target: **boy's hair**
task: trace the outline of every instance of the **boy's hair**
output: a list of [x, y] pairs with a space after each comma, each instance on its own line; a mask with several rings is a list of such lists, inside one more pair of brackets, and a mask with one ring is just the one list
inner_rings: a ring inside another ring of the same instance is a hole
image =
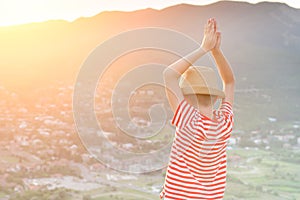
[[219, 98], [224, 98], [225, 96], [224, 92], [222, 90], [218, 89], [217, 82], [217, 77], [213, 69], [209, 67], [203, 66], [191, 66], [182, 74], [180, 78], [179, 85], [184, 95], [196, 94], [209, 95], [216, 96]]
[[192, 105], [196, 106], [197, 108], [197, 104], [200, 104], [204, 106], [208, 106], [210, 105], [214, 106], [214, 105], [216, 102], [218, 98], [219, 97], [215, 95], [199, 94], [185, 94], [184, 96], [187, 101]]

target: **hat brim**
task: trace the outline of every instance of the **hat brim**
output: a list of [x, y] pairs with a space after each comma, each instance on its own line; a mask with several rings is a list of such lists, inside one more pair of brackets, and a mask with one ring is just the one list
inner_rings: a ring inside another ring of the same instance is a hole
[[225, 93], [222, 91], [218, 89], [214, 88], [206, 87], [194, 86], [192, 87], [185, 87], [181, 88], [182, 92], [186, 95], [191, 94], [200, 94], [215, 95], [219, 97], [219, 98], [223, 98], [225, 97]]

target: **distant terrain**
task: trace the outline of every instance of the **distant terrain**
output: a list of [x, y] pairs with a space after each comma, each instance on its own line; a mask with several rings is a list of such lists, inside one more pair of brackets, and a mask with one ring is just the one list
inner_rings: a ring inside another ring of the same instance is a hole
[[[254, 4], [224, 1], [205, 6], [198, 6], [183, 4], [169, 7], [162, 10], [146, 9], [130, 12], [113, 11], [100, 13], [95, 16], [87, 18], [80, 18], [72, 22], [55, 20], [46, 22], [7, 27], [0, 27], [0, 49], [1, 55], [0, 64], [1, 84], [16, 90], [21, 85], [31, 88], [37, 87], [41, 83], [46, 83], [52, 80], [69, 80], [74, 81], [81, 65], [91, 51], [102, 42], [119, 33], [128, 30], [145, 27], [157, 27], [166, 28], [182, 32], [199, 42], [202, 37], [203, 25], [209, 17], [214, 17], [218, 20], [223, 37], [223, 49], [234, 68], [238, 82], [237, 87], [243, 89], [251, 86], [270, 89], [291, 88], [299, 86], [298, 80], [300, 59], [298, 55], [300, 48], [300, 10], [293, 8], [281, 3], [262, 3]], [[182, 43], [182, 48], [186, 47]]]
[[[60, 81], [73, 86], [81, 66], [92, 50], [104, 41], [117, 34], [129, 30], [145, 27], [159, 27], [179, 31], [191, 37], [196, 41], [200, 42], [202, 35], [203, 25], [209, 17], [215, 17], [218, 21], [223, 37], [223, 50], [232, 65], [236, 75], [237, 82], [236, 102], [237, 124], [238, 128], [245, 127], [252, 123], [256, 123], [271, 117], [276, 117], [281, 125], [297, 120], [300, 113], [300, 67], [300, 59], [299, 55], [300, 49], [300, 10], [293, 8], [281, 3], [262, 3], [254, 4], [224, 1], [205, 6], [198, 6], [183, 4], [169, 7], [162, 10], [146, 9], [130, 12], [122, 12], [118, 11], [104, 12], [92, 17], [78, 19], [72, 22], [55, 20], [45, 22], [0, 28], [0, 84], [10, 90], [25, 98], [31, 98], [33, 90], [50, 85], [55, 81]], [[203, 64], [215, 67], [213, 62], [207, 56], [194, 64]], [[122, 66], [130, 65], [131, 61], [140, 59], [138, 56], [122, 61]], [[253, 118], [254, 110], [260, 110]], [[182, 44], [182, 48], [193, 49]], [[246, 120], [248, 124], [243, 124]]]
[[[85, 110], [78, 112], [85, 123], [84, 133], [80, 136], [74, 115], [74, 92], [77, 76], [85, 60], [97, 46], [120, 33], [139, 28], [155, 27], [177, 31], [190, 37], [200, 43], [204, 24], [209, 17], [216, 17], [222, 33], [222, 49], [230, 62], [237, 79], [234, 108], [234, 128], [228, 146], [228, 184], [226, 190], [225, 200], [259, 199], [274, 200], [295, 200], [300, 198], [300, 174], [298, 168], [300, 160], [300, 10], [288, 6], [282, 3], [260, 3], [256, 4], [223, 1], [205, 6], [199, 6], [180, 4], [160, 10], [146, 9], [131, 12], [107, 11], [92, 17], [80, 18], [72, 22], [58, 20], [0, 28], [0, 200], [54, 199], [73, 200], [114, 200], [157, 199], [162, 186], [166, 168], [152, 171], [148, 173], [128, 173], [116, 170], [116, 166], [126, 170], [147, 171], [152, 166], [160, 166], [168, 156], [170, 144], [174, 136], [174, 128], [167, 122], [157, 135], [143, 139], [137, 138], [151, 135], [151, 130], [162, 124], [150, 122], [148, 110], [153, 104], [162, 105], [169, 111], [163, 87], [142, 87], [131, 93], [132, 97], [129, 102], [123, 89], [135, 81], [145, 80], [151, 75], [147, 72], [139, 74], [124, 82], [117, 91], [122, 91], [112, 100], [112, 93], [116, 90], [115, 85], [117, 80], [130, 71], [136, 63], [143, 64], [154, 62], [167, 65], [176, 60], [176, 56], [166, 59], [166, 52], [149, 50], [139, 51], [124, 55], [113, 62], [107, 76], [100, 80], [95, 94], [95, 113], [103, 129], [103, 133], [89, 126], [90, 118], [83, 115]], [[131, 110], [127, 112], [125, 104], [118, 104], [116, 111], [131, 115], [130, 122], [119, 116], [114, 116], [112, 110], [112, 101], [119, 103], [127, 102]], [[140, 152], [146, 155], [161, 149], [160, 156], [145, 160], [148, 164], [143, 165], [136, 157]], [[206, 55], [194, 64], [207, 65], [217, 69], [210, 56]], [[179, 47], [178, 52], [190, 52], [195, 47], [183, 42]], [[130, 135], [125, 135], [114, 122], [130, 127]], [[122, 48], [127, 41], [123, 40], [118, 45], [107, 48], [107, 53]], [[129, 157], [123, 156], [114, 150], [134, 153]], [[161, 112], [152, 113], [155, 119], [161, 119]], [[81, 101], [82, 105], [93, 106], [91, 102]], [[101, 156], [95, 159], [90, 150]], [[84, 97], [84, 92], [78, 96]], [[154, 75], [160, 78], [161, 74]]]

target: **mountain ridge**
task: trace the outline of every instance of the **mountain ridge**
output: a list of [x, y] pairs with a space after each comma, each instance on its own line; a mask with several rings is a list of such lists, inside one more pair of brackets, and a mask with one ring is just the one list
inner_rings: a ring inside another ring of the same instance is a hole
[[[238, 77], [242, 77], [248, 73], [249, 66], [265, 64], [269, 66], [279, 66], [288, 63], [288, 71], [284, 74], [294, 76], [299, 71], [296, 67], [300, 62], [296, 52], [300, 51], [300, 10], [283, 3], [275, 3], [265, 2], [254, 4], [243, 2], [222, 1], [204, 6], [197, 6], [189, 4], [177, 4], [160, 10], [149, 8], [133, 11], [104, 11], [92, 17], [79, 18], [71, 22], [60, 20], [55, 20], [11, 27], [0, 27], [0, 38], [2, 57], [0, 61], [1, 85], [6, 85], [13, 90], [17, 88], [33, 88], [40, 85], [47, 84], [51, 80], [68, 80], [73, 84], [82, 63], [91, 51], [102, 42], [121, 32], [144, 27], [159, 27], [171, 29], [181, 32], [200, 42], [204, 23], [210, 17], [216, 17], [219, 22], [220, 28], [223, 35], [223, 49], [237, 72]], [[23, 80], [23, 85], [13, 80], [14, 76]], [[292, 78], [294, 84], [297, 77]], [[283, 75], [279, 72], [276, 76]], [[263, 86], [263, 82], [257, 86]]]

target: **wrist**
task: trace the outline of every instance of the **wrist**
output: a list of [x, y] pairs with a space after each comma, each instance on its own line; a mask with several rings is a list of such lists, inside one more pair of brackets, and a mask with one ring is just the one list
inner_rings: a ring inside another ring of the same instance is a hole
[[201, 52], [206, 53], [209, 51], [207, 50], [202, 46], [201, 45], [199, 49], [197, 49]]
[[215, 49], [212, 49], [211, 52], [213, 54], [218, 54], [222, 53], [221, 49], [219, 48]]

